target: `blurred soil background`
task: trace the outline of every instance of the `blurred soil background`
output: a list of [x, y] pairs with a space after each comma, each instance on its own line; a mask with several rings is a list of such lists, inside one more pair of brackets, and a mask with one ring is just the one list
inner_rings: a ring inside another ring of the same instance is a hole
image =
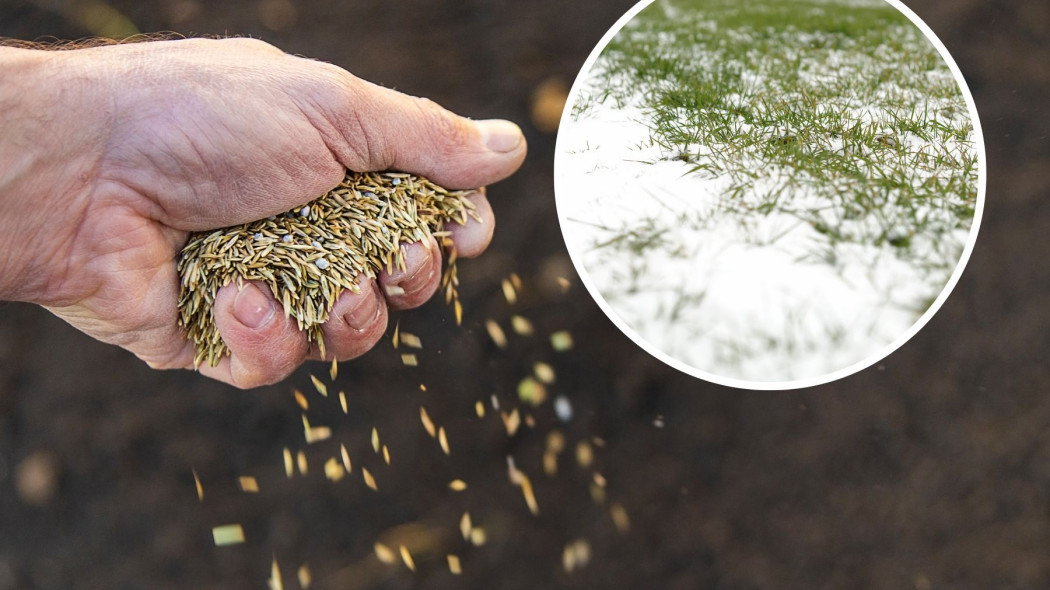
[[[670, 370], [638, 349], [607, 321], [575, 278], [560, 236], [552, 191], [553, 133], [563, 96], [592, 47], [633, 1], [315, 1], [1, 0], [0, 37], [68, 39], [142, 31], [257, 36], [288, 51], [335, 63], [369, 80], [437, 101], [466, 116], [514, 118], [527, 132], [531, 153], [520, 173], [489, 190], [501, 226], [489, 253], [460, 267], [465, 314], [462, 330], [440, 300], [396, 317], [424, 342], [419, 368], [404, 367], [388, 339], [362, 359], [343, 364], [327, 399], [314, 392], [309, 373], [328, 381], [326, 366], [308, 365], [285, 383], [251, 392], [236, 391], [185, 372], [154, 372], [122, 350], [96, 343], [34, 306], [0, 303], [0, 588], [264, 588], [275, 557], [286, 588], [299, 588], [295, 570], [308, 563], [314, 588], [563, 588], [772, 589], [784, 588], [1011, 589], [1050, 587], [1050, 267], [1048, 126], [1050, 4], [1019, 1], [908, 2], [946, 44], [970, 83], [984, 126], [989, 164], [987, 200], [980, 237], [966, 273], [940, 313], [908, 344], [875, 367], [828, 386], [782, 393], [747, 392], [712, 385]], [[512, 438], [491, 407], [485, 420], [474, 416], [474, 403], [496, 393], [506, 410], [518, 404], [516, 388], [537, 361], [549, 363], [557, 375], [548, 398]], [[346, 443], [356, 464], [352, 476], [336, 484], [324, 479], [322, 465], [338, 442]], [[333, 440], [307, 446], [292, 388], [308, 394], [310, 422], [332, 426]], [[380, 563], [372, 553], [376, 539], [413, 547], [417, 571]], [[540, 510], [535, 518], [507, 476], [506, 455], [532, 478]], [[567, 440], [556, 477], [546, 476], [540, 466], [548, 434], [556, 428]], [[452, 451], [447, 458], [419, 424], [419, 405], [448, 430]], [[310, 475], [286, 479], [281, 457], [284, 447], [308, 452]], [[248, 540], [242, 545], [215, 547], [211, 527], [241, 522]], [[486, 533], [486, 544], [474, 547], [459, 538], [458, 523], [465, 510]], [[391, 450], [391, 464], [385, 467], [368, 445], [373, 425]], [[499, 286], [511, 271], [523, 279], [516, 304], [507, 303]], [[547, 334], [570, 330], [576, 345], [567, 352], [552, 351]], [[509, 334], [506, 350], [495, 346], [483, 326], [491, 317]], [[524, 337], [509, 330], [512, 313], [531, 319], [537, 333]], [[558, 422], [550, 400], [561, 394], [575, 410], [569, 422]], [[590, 444], [595, 460], [586, 468], [573, 456], [578, 442]], [[629, 529], [615, 527], [609, 508], [618, 502], [629, 515]], [[562, 560], [578, 539], [587, 541], [571, 573]], [[379, 493], [364, 488], [359, 464], [375, 472]], [[258, 478], [259, 494], [236, 489], [241, 474]], [[445, 553], [460, 555], [463, 575], [449, 574]], [[342, 388], [351, 402], [344, 417], [333, 397]], [[470, 484], [464, 493], [446, 487], [456, 477]], [[193, 469], [203, 482], [203, 502], [194, 491]], [[555, 277], [574, 283], [564, 293]]]

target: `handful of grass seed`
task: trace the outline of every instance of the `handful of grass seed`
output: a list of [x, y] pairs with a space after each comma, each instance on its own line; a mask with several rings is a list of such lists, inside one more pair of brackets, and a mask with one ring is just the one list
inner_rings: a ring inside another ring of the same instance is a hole
[[466, 223], [468, 216], [480, 220], [467, 196], [471, 191], [448, 191], [424, 178], [402, 173], [349, 173], [339, 186], [303, 207], [258, 221], [214, 231], [194, 233], [180, 255], [177, 266], [180, 277], [179, 323], [196, 346], [195, 367], [206, 361], [214, 367], [229, 352], [214, 323], [213, 306], [218, 289], [233, 282], [256, 281], [267, 284], [276, 300], [282, 303], [285, 314], [294, 317], [311, 342], [316, 342], [324, 356], [323, 326], [336, 299], [346, 289], [358, 292], [358, 275], [375, 278], [381, 270], [405, 269], [401, 245], [435, 237], [449, 255], [442, 281], [446, 301], [455, 303], [457, 323], [461, 313], [458, 300], [455, 251], [443, 225], [449, 221]]

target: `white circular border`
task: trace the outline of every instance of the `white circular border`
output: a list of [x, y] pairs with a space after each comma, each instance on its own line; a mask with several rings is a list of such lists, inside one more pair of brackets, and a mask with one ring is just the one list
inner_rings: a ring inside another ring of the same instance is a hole
[[[987, 178], [987, 159], [983, 132], [975, 102], [959, 68], [940, 39], [921, 18], [898, 0], [883, 0], [903, 14], [922, 31], [948, 65], [966, 101], [974, 130], [978, 159], [978, 196], [973, 219], [967, 242], [955, 269], [939, 295], [918, 320], [899, 337], [866, 358], [841, 369], [816, 377], [785, 381], [751, 381], [722, 376], [699, 369], [670, 356], [649, 343], [615, 313], [594, 284], [577, 254], [566, 244], [570, 257], [586, 289], [608, 318], [636, 344], [655, 358], [676, 369], [692, 376], [721, 385], [743, 389], [762, 390], [787, 390], [817, 386], [844, 378], [867, 368], [884, 359], [902, 346], [924, 327], [942, 306], [958, 282], [966, 266], [976, 242], [984, 209]], [[612, 39], [631, 20], [656, 0], [641, 0], [619, 19], [600, 40], [583, 65], [570, 91], [560, 122], [560, 129], [571, 123], [571, 113], [578, 97], [585, 78], [600, 55]], [[559, 200], [557, 187], [559, 163], [562, 159], [561, 135], [556, 139], [554, 169], [555, 202]], [[564, 236], [566, 229], [566, 221], [559, 212], [559, 222]]]

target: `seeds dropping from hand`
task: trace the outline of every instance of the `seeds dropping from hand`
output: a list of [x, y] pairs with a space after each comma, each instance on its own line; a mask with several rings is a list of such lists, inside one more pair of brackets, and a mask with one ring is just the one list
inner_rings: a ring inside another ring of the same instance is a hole
[[[427, 242], [436, 234], [443, 237], [446, 222], [465, 223], [469, 217], [481, 221], [472, 202], [465, 198], [471, 191], [449, 191], [421, 177], [400, 173], [348, 173], [340, 185], [306, 206], [248, 224], [193, 234], [179, 256], [177, 267], [180, 276], [179, 323], [196, 347], [195, 367], [206, 361], [213, 367], [229, 352], [214, 323], [212, 311], [217, 290], [226, 285], [254, 281], [267, 286], [275, 299], [283, 304], [285, 314], [296, 319], [298, 326], [325, 356], [322, 327], [339, 295], [347, 289], [357, 293], [359, 275], [374, 279], [383, 269], [405, 269], [402, 244]], [[455, 287], [456, 275], [452, 241], [440, 239], [449, 256], [443, 284], [459, 324], [462, 313]]]

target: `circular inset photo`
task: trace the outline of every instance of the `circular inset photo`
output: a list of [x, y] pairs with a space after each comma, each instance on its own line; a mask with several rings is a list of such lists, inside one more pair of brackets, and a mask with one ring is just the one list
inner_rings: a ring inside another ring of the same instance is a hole
[[983, 139], [974, 102], [954, 61], [932, 31], [904, 5], [879, 0], [660, 0], [640, 3], [612, 28], [589, 58], [571, 91], [558, 134], [555, 173], [557, 208], [570, 254], [587, 288], [616, 325], [649, 352], [682, 371], [720, 384], [759, 389], [783, 389], [821, 384], [872, 365], [908, 340], [939, 308], [958, 279], [976, 239], [984, 199], [985, 163]]

